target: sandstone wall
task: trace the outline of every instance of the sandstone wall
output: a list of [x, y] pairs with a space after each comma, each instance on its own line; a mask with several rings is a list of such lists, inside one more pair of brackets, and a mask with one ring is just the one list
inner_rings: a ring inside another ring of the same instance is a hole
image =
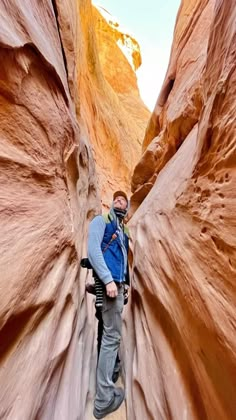
[[[1, 1], [0, 12], [0, 133], [1, 197], [0, 238], [1, 246], [0, 267], [1, 273], [0, 340], [0, 415], [2, 419], [17, 419], [70, 418], [71, 388], [64, 383], [69, 378], [72, 385], [70, 355], [71, 344], [74, 339], [78, 315], [78, 302], [80, 294], [78, 275], [78, 258], [81, 254], [86, 219], [96, 195], [89, 187], [95, 182], [93, 161], [88, 159], [89, 147], [81, 137], [72, 100], [76, 90], [76, 80], [73, 75], [76, 59], [74, 50], [69, 53], [70, 41], [68, 36], [64, 52], [57, 16], [60, 12], [61, 20], [69, 18], [66, 13], [73, 2], [61, 4], [58, 10], [55, 2], [45, 1], [32, 1], [30, 5], [28, 1]], [[61, 387], [65, 391], [64, 400], [59, 398]], [[61, 415], [56, 414], [58, 407]]]
[[126, 385], [128, 393], [128, 419], [171, 419], [234, 419], [236, 411], [235, 393], [236, 387], [236, 318], [235, 314], [236, 296], [236, 226], [235, 221], [236, 201], [235, 186], [236, 182], [235, 101], [236, 62], [235, 1], [203, 1], [196, 2], [182, 1], [176, 26], [171, 58], [165, 81], [147, 130], [143, 148], [144, 153], [134, 172], [133, 181], [133, 207], [138, 209], [130, 221], [132, 239], [133, 287], [131, 312], [126, 316], [126, 334], [124, 340], [126, 353]]
[[[90, 414], [88, 401], [92, 399], [95, 386], [94, 317], [93, 302], [84, 296], [86, 272], [79, 269], [79, 259], [86, 254], [87, 221], [96, 213], [101, 212], [101, 197], [105, 206], [110, 204], [113, 188], [130, 188], [130, 175], [141, 149], [141, 142], [149, 113], [141, 102], [136, 85], [134, 95], [144, 119], [128, 111], [121, 102], [132, 103], [132, 92], [119, 97], [119, 93], [108, 82], [102, 72], [97, 46], [94, 13], [89, 0], [54, 0], [50, 1], [2, 0], [0, 7], [0, 171], [1, 186], [0, 213], [1, 244], [0, 267], [1, 272], [0, 343], [0, 418], [13, 420], [20, 419], [88, 419]], [[121, 53], [123, 66], [128, 62]]]
[[197, 1], [182, 1], [179, 11], [175, 31], [170, 60], [165, 79], [153, 113], [151, 116], [146, 132], [143, 144], [143, 155], [136, 167], [132, 179], [133, 203], [136, 208], [142, 201], [154, 183], [157, 175], [169, 159], [173, 156], [199, 119], [203, 104], [202, 76], [204, 71], [206, 61], [209, 35], [213, 17], [215, 4], [215, 0], [199, 0]]
[[[127, 35], [108, 21], [86, 0], [31, 0], [3, 0], [0, 6], [0, 189], [1, 273], [0, 340], [0, 419], [24, 419], [89, 420], [95, 383], [94, 367], [96, 362], [94, 335], [94, 315], [92, 299], [84, 296], [86, 273], [79, 269], [79, 258], [86, 253], [86, 234], [88, 219], [101, 209], [100, 200], [108, 207], [113, 187], [129, 188], [130, 174], [139, 154], [148, 112], [140, 100], [133, 69], [141, 62], [137, 45], [131, 38], [134, 48], [133, 62], [128, 62], [116, 47]], [[235, 77], [235, 8], [233, 0], [183, 0], [178, 15], [170, 62], [162, 89], [145, 134], [142, 158], [135, 168], [132, 183], [132, 207], [136, 212], [130, 221], [132, 235], [131, 256], [133, 283], [131, 305], [125, 309], [125, 332], [123, 350], [127, 398], [127, 419], [234, 419], [236, 410], [234, 396], [236, 387], [235, 296], [236, 265], [235, 220]], [[118, 54], [129, 84], [114, 71], [109, 69], [105, 48]], [[116, 418], [124, 417], [118, 411]]]
[[[121, 188], [130, 192], [130, 180], [133, 169], [141, 154], [141, 145], [147, 123], [150, 113], [144, 105], [139, 96], [136, 77], [125, 55], [117, 45], [117, 38], [113, 32], [123, 35], [108, 22], [95, 7], [91, 8], [90, 2], [79, 2], [79, 17], [80, 27], [78, 36], [80, 40], [77, 52], [77, 77], [79, 89], [79, 99], [76, 103], [77, 115], [84, 128], [84, 135], [90, 139], [97, 168], [99, 191], [105, 207], [109, 207], [111, 203], [112, 190]], [[124, 74], [127, 79], [127, 87], [132, 80], [132, 88], [124, 89]], [[96, 31], [90, 30], [93, 23]], [[119, 67], [117, 67], [117, 55], [119, 59]]]

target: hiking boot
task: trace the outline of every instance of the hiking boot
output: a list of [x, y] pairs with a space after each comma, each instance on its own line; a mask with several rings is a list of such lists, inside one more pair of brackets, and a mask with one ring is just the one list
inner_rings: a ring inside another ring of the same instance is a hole
[[98, 409], [95, 406], [94, 409], [93, 414], [96, 419], [101, 419], [108, 415], [109, 414], [115, 411], [119, 408], [123, 401], [125, 396], [124, 390], [121, 388], [117, 388], [114, 393], [114, 396], [111, 402], [106, 408]]

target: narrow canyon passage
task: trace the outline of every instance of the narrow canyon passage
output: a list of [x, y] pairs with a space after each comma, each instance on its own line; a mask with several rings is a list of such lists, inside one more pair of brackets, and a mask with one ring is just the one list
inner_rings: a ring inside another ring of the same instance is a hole
[[0, 5], [0, 240], [1, 297], [0, 314], [0, 419], [8, 420], [91, 420], [95, 385], [96, 347], [96, 329], [93, 298], [84, 293], [89, 274], [80, 267], [80, 259], [87, 255], [87, 235], [88, 225], [93, 216], [109, 209], [113, 190], [126, 190], [131, 199], [128, 225], [131, 237], [130, 262], [132, 284], [129, 302], [124, 312], [123, 335], [121, 349], [126, 401], [118, 411], [106, 418], [112, 420], [223, 419], [234, 420], [236, 411], [236, 317], [235, 313], [236, 297], [236, 152], [235, 129], [236, 89], [236, 9], [234, 0], [182, 0], [176, 22], [168, 69], [154, 109], [151, 115], [140, 96], [135, 73], [142, 61], [138, 40], [123, 32], [114, 18], [109, 18], [88, 0], [30, 0], [3, 0]]

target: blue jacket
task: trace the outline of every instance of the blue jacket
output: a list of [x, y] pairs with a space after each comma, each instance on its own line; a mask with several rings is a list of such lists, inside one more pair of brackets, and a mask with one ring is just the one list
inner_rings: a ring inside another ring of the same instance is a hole
[[[112, 281], [118, 282], [122, 282], [124, 281], [129, 282], [127, 256], [129, 244], [129, 235], [128, 230], [125, 226], [119, 234], [118, 233], [117, 217], [116, 219], [111, 213], [101, 216], [96, 216], [89, 225], [88, 248], [88, 257], [91, 264], [98, 277], [99, 277], [105, 285]], [[116, 235], [112, 240], [112, 235], [116, 233]]]

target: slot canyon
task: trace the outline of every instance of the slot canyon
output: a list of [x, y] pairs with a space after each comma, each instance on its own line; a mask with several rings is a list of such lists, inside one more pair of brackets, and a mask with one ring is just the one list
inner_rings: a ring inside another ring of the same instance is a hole
[[0, 241], [1, 296], [0, 315], [0, 420], [92, 420], [92, 406], [95, 390], [96, 346], [96, 323], [93, 297], [85, 293], [85, 285], [91, 278], [91, 273], [80, 267], [80, 259], [86, 256], [88, 224], [95, 215], [108, 210], [115, 190], [122, 189], [129, 193], [131, 205], [129, 213], [131, 286], [129, 302], [124, 311], [121, 349], [122, 361], [122, 379], [126, 392], [125, 404], [116, 412], [106, 418], [113, 420], [234, 420], [236, 416], [236, 139], [235, 121], [236, 101], [236, 0], [181, 0], [177, 16], [168, 67], [153, 112], [149, 111], [140, 96], [136, 73], [142, 62], [142, 52], [136, 39], [121, 30], [118, 24], [102, 7], [94, 7], [89, 0], [2, 0], [0, 4]]

